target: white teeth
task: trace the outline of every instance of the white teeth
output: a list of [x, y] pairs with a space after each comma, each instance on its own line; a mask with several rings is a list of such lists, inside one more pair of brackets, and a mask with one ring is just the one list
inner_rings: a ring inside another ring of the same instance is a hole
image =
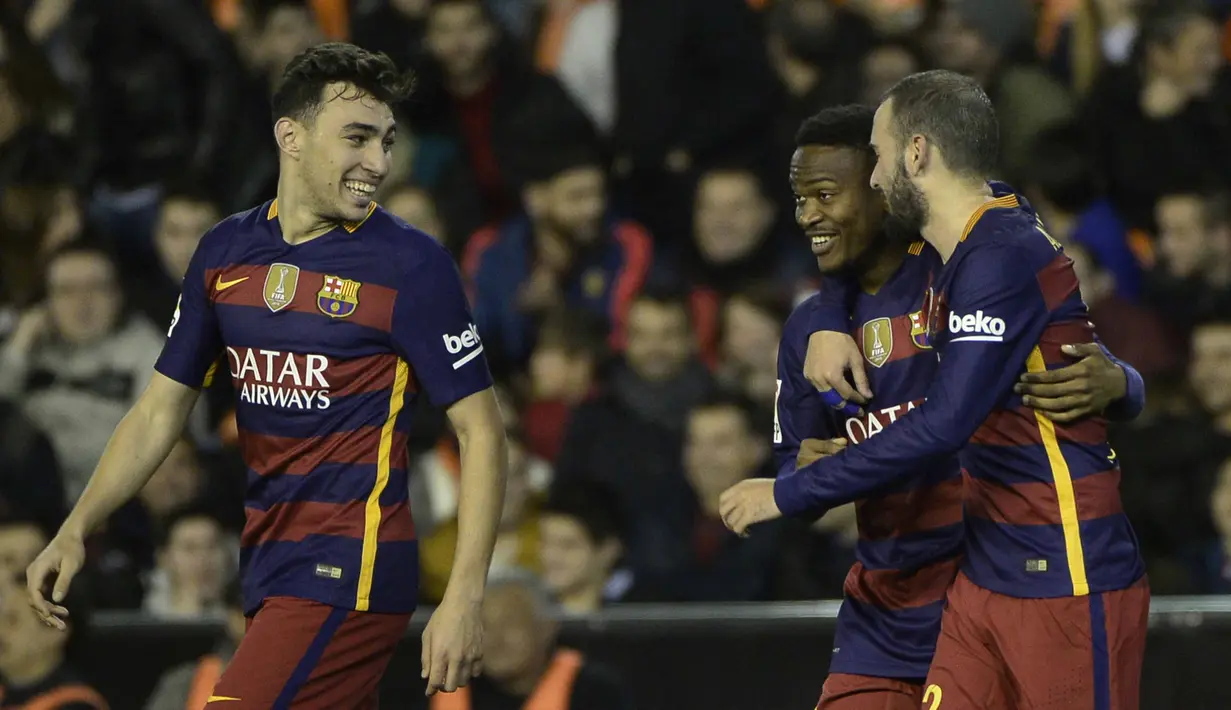
[[355, 193], [361, 195], [369, 195], [375, 192], [376, 186], [371, 184], [357, 181], [347, 181], [343, 183], [345, 187]]
[[834, 238], [831, 236], [815, 236], [811, 238], [811, 244], [814, 246], [822, 246], [832, 240]]

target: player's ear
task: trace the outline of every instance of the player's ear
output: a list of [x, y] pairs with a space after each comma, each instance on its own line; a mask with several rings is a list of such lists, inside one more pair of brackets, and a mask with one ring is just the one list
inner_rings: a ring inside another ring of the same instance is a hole
[[909, 174], [917, 175], [926, 168], [932, 156], [933, 147], [926, 137], [921, 135], [915, 135], [909, 140], [905, 163]]
[[302, 147], [301, 144], [304, 133], [304, 127], [298, 122], [288, 117], [282, 117], [274, 124], [274, 133], [276, 142], [280, 150], [292, 157], [297, 158]]

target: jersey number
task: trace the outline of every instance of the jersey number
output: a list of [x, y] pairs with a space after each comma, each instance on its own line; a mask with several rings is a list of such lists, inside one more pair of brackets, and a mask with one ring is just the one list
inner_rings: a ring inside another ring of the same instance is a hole
[[938, 685], [932, 684], [927, 687], [923, 697], [923, 703], [928, 704], [928, 710], [938, 710], [941, 704], [942, 696], [942, 690]]

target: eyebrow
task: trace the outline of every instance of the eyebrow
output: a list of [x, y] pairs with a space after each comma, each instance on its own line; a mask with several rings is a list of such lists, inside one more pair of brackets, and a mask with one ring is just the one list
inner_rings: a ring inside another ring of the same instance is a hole
[[[380, 129], [375, 125], [359, 122], [352, 122], [347, 124], [342, 128], [343, 132], [351, 132], [355, 131], [364, 133], [370, 135], [375, 135], [380, 133]], [[387, 130], [391, 134], [396, 132], [396, 123]]]

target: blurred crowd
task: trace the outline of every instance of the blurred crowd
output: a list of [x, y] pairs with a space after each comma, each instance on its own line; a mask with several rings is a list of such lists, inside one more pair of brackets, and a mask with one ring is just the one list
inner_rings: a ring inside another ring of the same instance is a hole
[[[444, 243], [457, 257], [498, 385], [511, 445], [510, 473], [494, 567], [535, 574], [572, 613], [630, 601], [726, 601], [836, 598], [853, 555], [857, 512], [848, 506], [811, 523], [781, 520], [742, 540], [726, 532], [716, 513], [719, 492], [747, 476], [774, 475], [770, 447], [777, 344], [788, 311], [816, 287], [816, 264], [794, 223], [787, 168], [799, 122], [827, 104], [874, 101], [900, 77], [937, 66], [978, 77], [1000, 111], [1003, 175], [1031, 200], [1078, 265], [1084, 296], [1105, 344], [1146, 376], [1150, 404], [1141, 418], [1113, 432], [1125, 498], [1158, 593], [1231, 593], [1231, 2], [1223, 0], [700, 0], [7, 0], [0, 9], [0, 571], [12, 582], [80, 493], [111, 432], [151, 375], [187, 264], [201, 234], [218, 219], [272, 197], [278, 173], [267, 97], [288, 60], [312, 44], [340, 38], [386, 53], [419, 74], [415, 96], [397, 111], [401, 129], [380, 204]], [[229, 382], [220, 382], [204, 396], [185, 437], [151, 482], [92, 539], [83, 594], [93, 608], [140, 609], [165, 619], [225, 617], [246, 473], [238, 453]], [[422, 552], [421, 599], [432, 604], [443, 592], [457, 535], [458, 448], [442, 416], [424, 406], [416, 415], [410, 486]]]

